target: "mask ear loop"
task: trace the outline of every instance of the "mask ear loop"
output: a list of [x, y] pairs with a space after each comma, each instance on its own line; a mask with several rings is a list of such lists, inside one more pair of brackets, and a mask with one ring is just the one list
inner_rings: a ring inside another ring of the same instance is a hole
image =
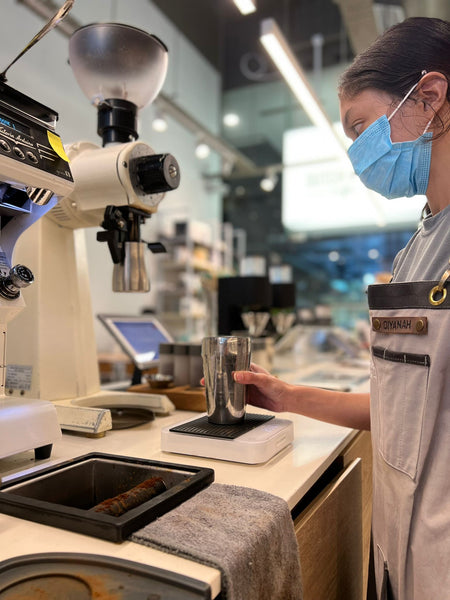
[[[388, 118], [389, 122], [397, 112], [406, 101], [410, 95], [419, 84], [422, 78], [427, 72], [426, 70], [422, 70], [421, 75], [421, 77], [417, 83], [412, 86], [405, 96], [401, 101]], [[431, 119], [426, 128], [424, 132], [425, 134], [432, 120], [433, 119]]]
[[426, 134], [434, 118], [433, 116], [428, 122], [422, 134], [422, 136]]
[[[426, 134], [434, 118], [434, 115], [428, 122], [422, 134], [422, 136]], [[425, 70], [424, 69], [421, 73], [422, 77], [421, 78], [426, 74], [427, 74], [427, 71]], [[417, 85], [419, 84], [421, 80], [420, 79]]]

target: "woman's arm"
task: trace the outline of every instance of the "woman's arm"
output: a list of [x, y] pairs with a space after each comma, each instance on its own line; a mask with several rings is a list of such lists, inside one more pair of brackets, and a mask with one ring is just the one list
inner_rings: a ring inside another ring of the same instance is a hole
[[292, 412], [323, 421], [355, 429], [370, 429], [370, 399], [368, 393], [357, 393], [333, 391], [312, 387], [287, 384], [253, 363], [250, 371], [238, 371], [233, 374], [236, 382], [248, 385], [247, 394], [247, 403], [276, 412]]

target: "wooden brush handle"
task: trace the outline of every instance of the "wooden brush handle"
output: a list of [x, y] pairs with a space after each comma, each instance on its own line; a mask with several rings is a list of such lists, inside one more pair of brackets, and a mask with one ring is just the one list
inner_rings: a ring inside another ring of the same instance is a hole
[[119, 516], [131, 509], [136, 507], [167, 490], [165, 483], [161, 477], [153, 477], [148, 479], [127, 491], [112, 498], [107, 499], [96, 505], [90, 510], [107, 514], [114, 516]]

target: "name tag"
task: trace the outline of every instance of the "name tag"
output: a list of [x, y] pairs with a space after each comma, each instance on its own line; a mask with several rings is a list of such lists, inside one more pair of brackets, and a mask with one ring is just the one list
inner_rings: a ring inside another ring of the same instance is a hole
[[427, 317], [404, 317], [400, 318], [394, 317], [372, 317], [372, 330], [380, 333], [393, 334], [401, 334], [426, 335], [428, 331], [428, 326]]

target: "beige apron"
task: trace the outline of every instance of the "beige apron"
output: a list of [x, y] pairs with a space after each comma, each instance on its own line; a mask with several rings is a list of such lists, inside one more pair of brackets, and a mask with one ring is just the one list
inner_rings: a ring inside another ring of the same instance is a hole
[[450, 269], [439, 282], [396, 283], [370, 286], [368, 293], [372, 333], [371, 384], [371, 426], [374, 451], [374, 493], [373, 518], [374, 561], [378, 598], [382, 600], [450, 600], [450, 309]]

